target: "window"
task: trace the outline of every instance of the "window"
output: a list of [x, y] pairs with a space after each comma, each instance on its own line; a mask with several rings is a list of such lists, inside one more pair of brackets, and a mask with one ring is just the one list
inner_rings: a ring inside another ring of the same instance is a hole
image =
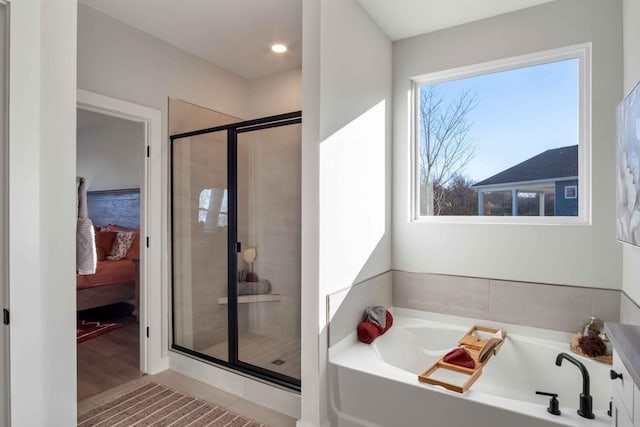
[[564, 195], [565, 199], [576, 199], [577, 197], [577, 187], [576, 185], [572, 185], [570, 186], [566, 186], [564, 189]]
[[214, 231], [218, 227], [226, 227], [228, 224], [228, 198], [227, 189], [215, 189], [203, 189], [199, 195], [199, 199], [198, 222], [204, 224], [204, 229], [207, 231]]
[[200, 192], [199, 199], [199, 206], [198, 223], [206, 223], [209, 209], [211, 204], [211, 195], [212, 189], [204, 189]]
[[469, 221], [482, 221], [481, 217], [500, 217], [507, 222], [553, 222], [572, 221], [584, 222], [587, 218], [587, 202], [582, 195], [588, 195], [588, 151], [589, 60], [590, 46], [584, 45], [425, 75], [414, 80], [414, 199], [414, 220], [431, 220], [436, 217], [464, 217]]

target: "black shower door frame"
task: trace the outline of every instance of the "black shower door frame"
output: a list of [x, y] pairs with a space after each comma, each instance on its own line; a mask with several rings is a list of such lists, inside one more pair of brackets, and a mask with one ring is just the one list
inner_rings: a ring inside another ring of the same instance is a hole
[[[302, 111], [293, 112], [219, 126], [177, 134], [170, 136], [170, 171], [171, 245], [172, 270], [171, 277], [171, 322], [172, 326], [171, 337], [171, 348], [174, 350], [234, 371], [249, 375], [300, 392], [301, 380], [254, 365], [239, 360], [238, 347], [239, 343], [238, 328], [237, 262], [237, 253], [241, 252], [241, 244], [238, 240], [237, 173], [237, 152], [238, 134], [243, 133], [298, 124], [302, 123]], [[173, 247], [174, 224], [173, 217], [174, 208], [173, 203], [173, 190], [174, 174], [173, 153], [174, 143], [180, 139], [217, 132], [227, 131], [227, 173], [228, 195], [228, 267], [228, 361], [222, 360], [175, 343], [175, 279], [174, 272], [175, 261]]]

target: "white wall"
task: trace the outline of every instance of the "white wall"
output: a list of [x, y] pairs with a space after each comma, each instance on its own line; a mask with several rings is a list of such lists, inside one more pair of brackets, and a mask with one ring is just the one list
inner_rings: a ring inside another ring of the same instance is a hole
[[78, 87], [87, 90], [163, 110], [163, 131], [166, 132], [167, 97], [172, 96], [205, 107], [241, 118], [248, 117], [248, 82], [242, 78], [112, 18], [98, 12], [87, 6], [78, 4]]
[[[322, 426], [326, 419], [326, 398], [321, 402], [320, 396], [327, 396], [321, 393], [319, 362], [320, 355], [319, 322], [324, 314], [320, 309], [319, 276], [319, 140], [320, 115], [320, 19], [321, 3], [317, 1], [304, 1], [303, 6], [303, 82], [303, 105], [301, 183], [301, 299], [301, 415], [297, 427], [309, 427]], [[326, 381], [324, 385], [326, 391]]]
[[[627, 94], [640, 80], [640, 42], [640, 28], [637, 24], [637, 18], [640, 17], [640, 0], [624, 0], [623, 5], [624, 81], [624, 94]], [[627, 245], [623, 245], [623, 289], [627, 294], [631, 298], [638, 304], [640, 304], [640, 248]]]
[[9, 204], [10, 226], [10, 290], [11, 414], [13, 426], [70, 426], [76, 424], [75, 289], [75, 197], [76, 21], [76, 1], [21, 0], [11, 3], [10, 66], [10, 199]]
[[[400, 41], [394, 43], [394, 167], [393, 268], [413, 272], [428, 272], [524, 281], [601, 287], [619, 289], [621, 285], [621, 249], [615, 238], [615, 191], [613, 184], [615, 157], [615, 109], [622, 91], [622, 59], [621, 0], [563, 0]], [[413, 223], [409, 221], [409, 184], [410, 180], [408, 114], [408, 93], [412, 76], [572, 45], [592, 41], [592, 201], [592, 225], [574, 226], [547, 226]]]
[[145, 147], [145, 131], [144, 124], [122, 119], [115, 118], [102, 124], [77, 129], [77, 175], [86, 178], [88, 191], [140, 188], [141, 176], [143, 172], [143, 163]]
[[[327, 347], [326, 298], [329, 294], [387, 270], [391, 267], [390, 236], [390, 162], [391, 42], [354, 0], [327, 0], [320, 2], [319, 8], [305, 4], [303, 25], [305, 42], [303, 64], [305, 107], [303, 142], [303, 300], [317, 301], [318, 309], [309, 308], [310, 313], [317, 313], [316, 320], [307, 315], [303, 306], [303, 398], [302, 421], [304, 425], [320, 426], [326, 424], [328, 411], [326, 365]], [[315, 255], [316, 233], [306, 228], [315, 226], [319, 220], [319, 271], [310, 256]], [[319, 112], [310, 105], [311, 112], [307, 110], [307, 95], [312, 102], [320, 102]], [[319, 344], [304, 342], [304, 336], [319, 337]], [[319, 200], [314, 200], [317, 193], [316, 167], [319, 167]], [[307, 294], [317, 281], [319, 285], [316, 295]], [[319, 388], [307, 394], [306, 384]], [[312, 210], [320, 205], [319, 217]], [[312, 277], [317, 270], [319, 278]], [[318, 346], [317, 353], [310, 354]]]
[[299, 68], [249, 81], [249, 113], [248, 118], [257, 118], [300, 110], [302, 109], [302, 70]]

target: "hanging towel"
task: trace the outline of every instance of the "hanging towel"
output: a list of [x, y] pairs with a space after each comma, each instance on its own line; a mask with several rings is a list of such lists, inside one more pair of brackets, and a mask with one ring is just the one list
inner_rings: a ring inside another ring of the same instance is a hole
[[77, 210], [78, 216], [77, 220], [76, 243], [76, 253], [77, 273], [83, 275], [96, 274], [97, 256], [95, 242], [95, 232], [92, 221], [88, 217], [88, 211], [85, 179], [82, 177], [76, 177], [77, 193]]

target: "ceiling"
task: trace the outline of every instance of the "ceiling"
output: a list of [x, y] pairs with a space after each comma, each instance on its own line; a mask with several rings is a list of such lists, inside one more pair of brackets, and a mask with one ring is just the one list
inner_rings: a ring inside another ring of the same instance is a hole
[[[78, 1], [114, 18], [243, 77], [253, 79], [302, 66], [302, 0], [82, 0]], [[383, 30], [391, 40], [398, 40], [550, 2], [555, 0], [358, 0], [360, 4]], [[269, 47], [276, 43], [283, 43], [290, 49], [283, 54], [274, 54]]]
[[[80, 2], [114, 18], [243, 77], [253, 79], [302, 66], [302, 0], [108, 0], [80, 0]], [[276, 43], [288, 45], [288, 51], [283, 54], [275, 54], [269, 48]]]
[[507, 13], [549, 2], [555, 0], [358, 0], [360, 4], [387, 35], [393, 41], [402, 39], [482, 19]]

